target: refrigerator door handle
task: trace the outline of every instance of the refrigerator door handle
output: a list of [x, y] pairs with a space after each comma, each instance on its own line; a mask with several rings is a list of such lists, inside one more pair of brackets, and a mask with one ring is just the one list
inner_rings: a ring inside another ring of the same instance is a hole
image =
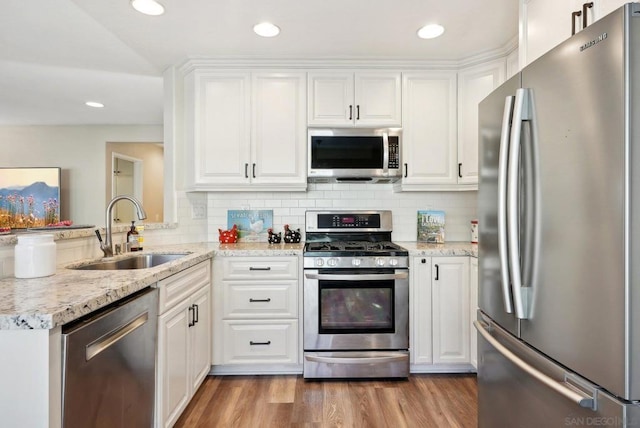
[[485, 323], [477, 320], [473, 322], [474, 326], [483, 338], [494, 348], [508, 360], [534, 378], [558, 393], [575, 403], [581, 407], [596, 410], [597, 408], [597, 402], [595, 398], [585, 393], [568, 382], [559, 382], [538, 370], [520, 358], [494, 338], [488, 330], [489, 326]]
[[500, 142], [498, 178], [498, 246], [501, 272], [504, 307], [506, 313], [513, 313], [513, 306], [510, 285], [508, 256], [507, 233], [507, 177], [511, 122], [515, 98], [514, 96], [507, 96], [505, 100]]
[[530, 119], [530, 96], [529, 89], [521, 88], [516, 91], [511, 132], [511, 137], [508, 164], [507, 187], [507, 232], [509, 260], [509, 267], [516, 317], [520, 319], [528, 319], [528, 312], [523, 297], [522, 272], [520, 262], [520, 244], [519, 240], [520, 228], [519, 222], [520, 188], [520, 159], [522, 136], [522, 122]]

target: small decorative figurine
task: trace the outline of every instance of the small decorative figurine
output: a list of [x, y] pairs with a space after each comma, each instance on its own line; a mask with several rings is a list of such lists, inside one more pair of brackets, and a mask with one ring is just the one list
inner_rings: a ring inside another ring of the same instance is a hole
[[238, 240], [238, 233], [237, 226], [234, 224], [232, 228], [228, 230], [223, 230], [219, 229], [219, 242], [222, 243], [236, 243]]
[[282, 232], [277, 233], [274, 233], [272, 228], [268, 228], [268, 242], [271, 244], [276, 244], [281, 242], [282, 238]]
[[284, 238], [284, 242], [287, 243], [299, 243], [301, 240], [301, 235], [300, 230], [299, 228], [295, 230], [296, 231], [290, 229], [288, 224], [285, 224], [284, 227], [285, 231]]

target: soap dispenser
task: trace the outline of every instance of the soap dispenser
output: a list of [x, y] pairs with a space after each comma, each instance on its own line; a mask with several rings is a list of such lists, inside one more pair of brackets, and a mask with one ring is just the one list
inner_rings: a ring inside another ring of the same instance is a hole
[[135, 227], [135, 221], [133, 221], [132, 220], [130, 229], [127, 233], [127, 243], [130, 251], [138, 251], [139, 249], [138, 232]]

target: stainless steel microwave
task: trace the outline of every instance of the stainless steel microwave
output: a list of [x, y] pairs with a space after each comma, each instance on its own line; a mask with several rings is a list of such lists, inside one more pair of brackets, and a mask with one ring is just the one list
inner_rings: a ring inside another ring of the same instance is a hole
[[401, 177], [401, 131], [396, 129], [308, 129], [308, 182], [367, 182], [388, 183], [396, 181]]

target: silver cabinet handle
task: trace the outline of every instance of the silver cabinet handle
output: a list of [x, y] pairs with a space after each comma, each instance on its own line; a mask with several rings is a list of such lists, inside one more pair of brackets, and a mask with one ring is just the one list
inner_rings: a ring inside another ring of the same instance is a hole
[[508, 260], [507, 233], [507, 180], [510, 127], [515, 97], [509, 95], [505, 100], [500, 143], [498, 177], [498, 244], [501, 272], [504, 306], [506, 313], [513, 313], [513, 307], [510, 289], [510, 282]]
[[514, 364], [534, 378], [565, 397], [582, 407], [586, 408], [595, 409], [595, 402], [594, 398], [585, 394], [580, 394], [578, 390], [565, 385], [563, 382], [559, 382], [541, 372], [524, 361], [508, 349], [492, 336], [487, 329], [488, 325], [476, 320], [473, 325], [486, 341], [506, 358]]
[[86, 356], [85, 354], [86, 361], [88, 361], [113, 345], [126, 336], [145, 324], [149, 318], [148, 312], [143, 313], [128, 323], [103, 336], [86, 346]]
[[383, 280], [387, 280], [404, 279], [408, 278], [408, 272], [400, 272], [402, 273], [390, 274], [355, 274], [351, 275], [329, 274], [317, 274], [305, 273], [305, 278], [309, 279], [326, 280], [349, 281], [360, 281]]
[[305, 355], [305, 359], [310, 362], [327, 363], [331, 363], [350, 364], [355, 365], [360, 364], [383, 363], [387, 362], [402, 361], [407, 359], [407, 355], [394, 355], [371, 357], [360, 356], [350, 357], [328, 357], [309, 355]]

